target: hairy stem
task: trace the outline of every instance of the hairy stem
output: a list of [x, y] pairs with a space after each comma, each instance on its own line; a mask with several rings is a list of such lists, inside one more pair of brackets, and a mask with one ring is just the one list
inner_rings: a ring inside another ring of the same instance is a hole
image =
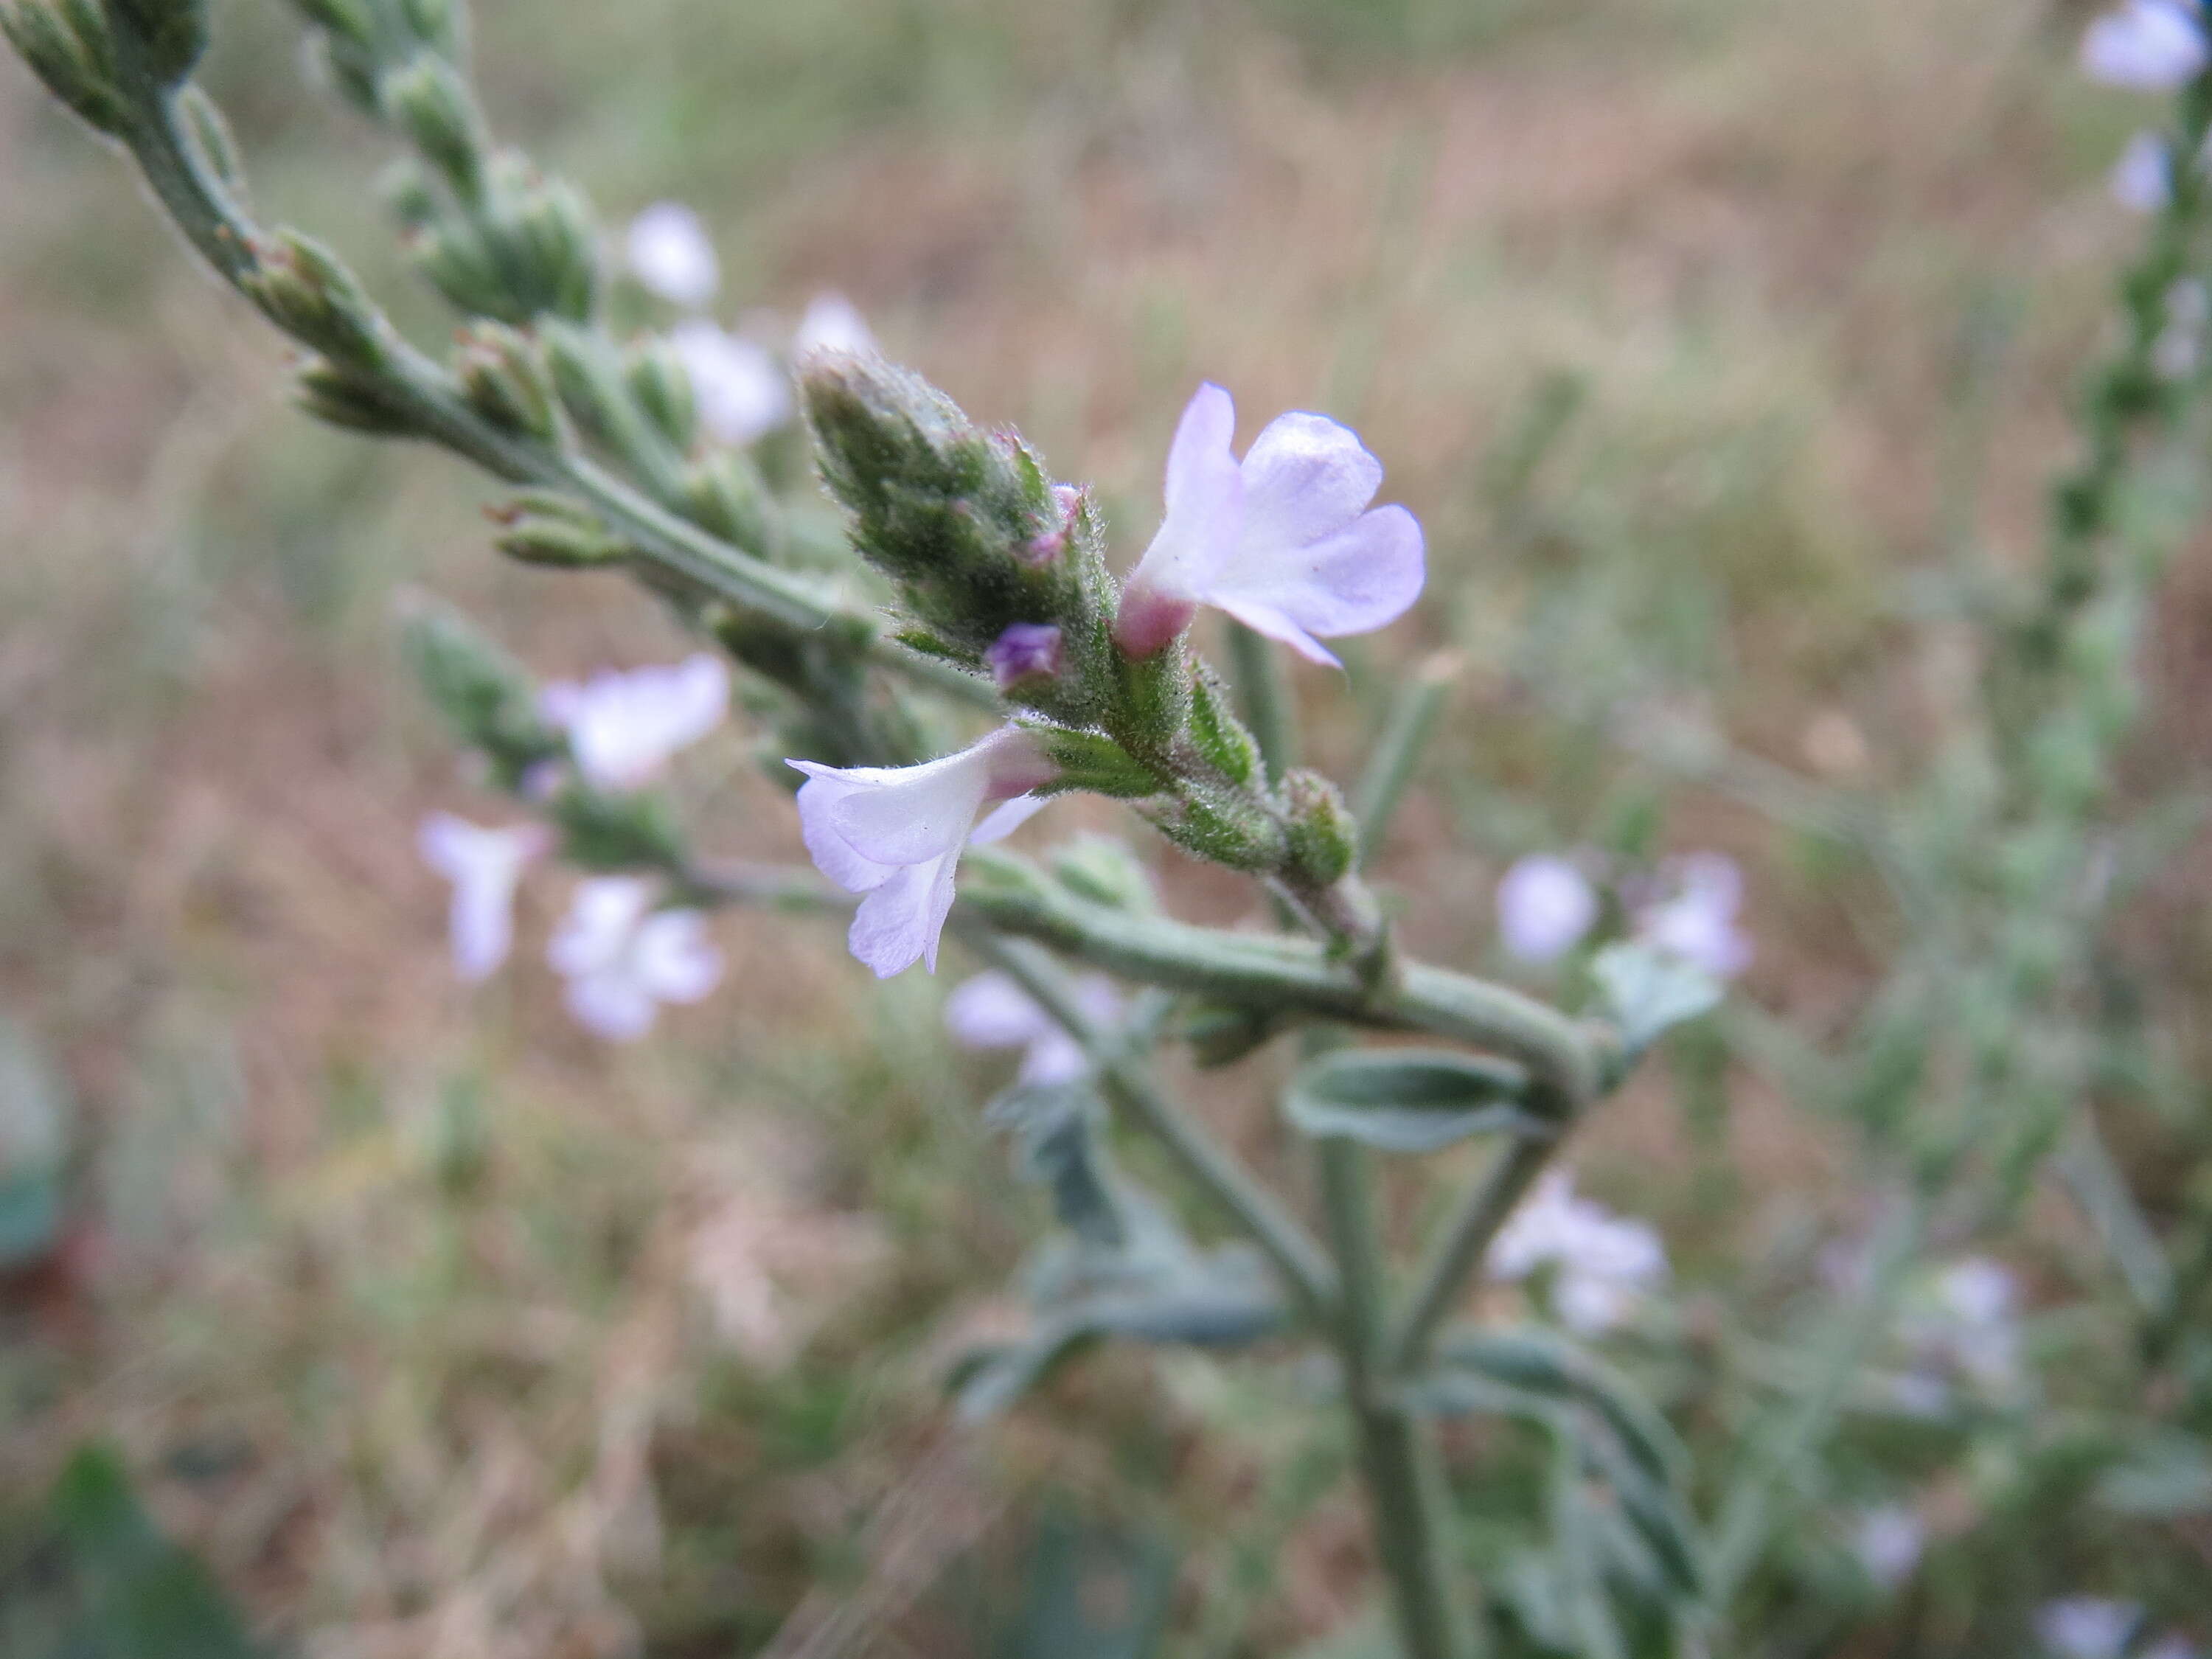
[[1391, 1586], [1393, 1605], [1407, 1659], [1468, 1659], [1474, 1650], [1471, 1626], [1455, 1591], [1450, 1514], [1441, 1463], [1431, 1433], [1393, 1391], [1382, 1346], [1386, 1315], [1387, 1285], [1366, 1150], [1334, 1136], [1316, 1142], [1325, 1212], [1343, 1285], [1337, 1328], [1347, 1407], [1352, 1414], [1377, 1553]]
[[1474, 1185], [1419, 1271], [1413, 1292], [1391, 1335], [1385, 1352], [1394, 1372], [1408, 1372], [1425, 1362], [1437, 1334], [1503, 1225], [1558, 1147], [1555, 1139], [1514, 1139]]

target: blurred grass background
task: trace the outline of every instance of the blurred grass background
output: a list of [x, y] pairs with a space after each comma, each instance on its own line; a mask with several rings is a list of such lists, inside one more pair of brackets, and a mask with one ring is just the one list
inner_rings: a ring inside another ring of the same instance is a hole
[[[1364, 1596], [1363, 1533], [1332, 1437], [1267, 1374], [1105, 1353], [982, 1441], [948, 1432], [934, 1377], [956, 1330], [981, 1323], [1041, 1218], [977, 1117], [994, 1068], [950, 1054], [922, 975], [874, 988], [817, 924], [728, 917], [725, 990], [634, 1052], [574, 1031], [535, 956], [552, 901], [528, 901], [520, 969], [469, 999], [444, 968], [441, 890], [411, 845], [426, 806], [482, 807], [395, 661], [389, 602], [408, 583], [454, 597], [546, 673], [672, 657], [684, 642], [622, 582], [507, 569], [486, 550], [480, 485], [447, 460], [319, 430], [287, 408], [268, 331], [193, 269], [122, 167], [55, 112], [12, 60], [0, 74], [0, 997], [74, 1109], [67, 1249], [7, 1290], [0, 1380], [0, 1515], [94, 1435], [119, 1444], [161, 1522], [198, 1550], [260, 1630], [332, 1659], [437, 1656], [1021, 1651], [1026, 1581], [1090, 1573], [1141, 1624], [1170, 1598], [1177, 1652], [1275, 1654], [1338, 1627]], [[694, 203], [719, 230], [728, 308], [848, 292], [894, 352], [1104, 493], [1124, 559], [1150, 535], [1165, 438], [1198, 378], [1234, 388], [1249, 433], [1275, 409], [1316, 406], [1358, 425], [1430, 532], [1435, 579], [1423, 617], [1350, 652], [1351, 679], [1301, 676], [1318, 758], [1348, 773], [1395, 674], [1430, 646], [1467, 653], [1457, 702], [1382, 873], [1416, 895], [1414, 948], [1467, 964], [1490, 958], [1490, 884], [1518, 852], [1627, 833], [1755, 859], [1753, 999], [1816, 1033], [1841, 1015], [1888, 944], [1846, 879], [1735, 807], [1671, 794], [1540, 708], [1532, 684], [1691, 697], [1748, 750], [1864, 789], [1909, 771], [1960, 669], [1941, 626], [1908, 626], [1915, 572], [2028, 556], [2073, 376], [2102, 337], [2112, 270], [2134, 232], [2102, 185], [2136, 112], [2070, 71], [2081, 8], [2023, 0], [634, 0], [623, 5], [482, 3], [477, 55], [501, 133], [584, 183], [611, 227], [662, 196]], [[1855, 1219], [1838, 1139], [1745, 1072], [1691, 1057], [1614, 1103], [1578, 1158], [1589, 1185], [1664, 1225], [1691, 1294]], [[233, 0], [210, 82], [236, 122], [266, 213], [329, 237], [425, 339], [450, 325], [405, 279], [370, 189], [383, 142], [304, 83], [286, 9]], [[788, 817], [728, 757], [696, 759], [688, 780], [719, 847], [788, 858]], [[1204, 1081], [1215, 1121], [1263, 1160], [1273, 1142], [1255, 1083]], [[778, 1342], [733, 1342], [714, 1307], [751, 1292], [764, 1261], [778, 1280]], [[2202, 686], [2207, 640], [2182, 605], [2165, 629], [2170, 708]], [[1241, 889], [1168, 869], [1192, 913], [1234, 915]], [[2157, 922], [2179, 996], [2201, 983], [2193, 935]], [[2158, 736], [2202, 759], [2206, 728], [2175, 716]]]

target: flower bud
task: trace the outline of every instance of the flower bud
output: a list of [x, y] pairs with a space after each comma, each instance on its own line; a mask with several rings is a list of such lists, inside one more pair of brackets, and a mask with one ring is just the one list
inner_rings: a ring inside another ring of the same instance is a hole
[[1169, 839], [1202, 860], [1233, 869], [1264, 873], [1281, 869], [1288, 849], [1280, 823], [1240, 796], [1200, 794], [1194, 792], [1177, 799], [1142, 805], [1138, 809]]
[[587, 202], [578, 190], [563, 181], [537, 181], [517, 193], [512, 205], [515, 264], [525, 275], [516, 286], [532, 316], [548, 313], [576, 321], [588, 320], [597, 302], [599, 278], [592, 218]]
[[379, 176], [376, 187], [387, 209], [405, 232], [425, 234], [436, 223], [441, 207], [433, 185], [417, 164], [404, 158], [389, 165]]
[[235, 204], [244, 208], [247, 202], [247, 185], [242, 157], [222, 111], [197, 85], [185, 87], [176, 101], [193, 146], [206, 167], [217, 178]]
[[366, 46], [374, 42], [374, 19], [363, 0], [294, 0], [294, 4], [313, 22], [331, 33]]
[[1137, 799], [1158, 793], [1163, 781], [1108, 737], [1094, 732], [1031, 726], [1027, 728], [1058, 774], [1054, 788], [1083, 791], [1121, 799]]
[[114, 87], [112, 44], [105, 19], [94, 0], [16, 0], [0, 5], [0, 31], [52, 94], [79, 117], [98, 131], [112, 135], [120, 131], [125, 111]]
[[678, 450], [689, 451], [697, 438], [698, 415], [690, 378], [665, 347], [650, 340], [629, 352], [626, 377], [631, 397], [645, 416]]
[[1233, 713], [1230, 690], [1211, 667], [1200, 662], [1193, 675], [1188, 734], [1204, 758], [1236, 785], [1250, 786], [1260, 776], [1261, 759], [1255, 739]]
[[548, 327], [541, 339], [560, 404], [580, 428], [594, 440], [617, 450], [623, 450], [641, 425], [626, 382], [606, 343], [598, 336], [563, 327]]
[[1289, 840], [1291, 861], [1297, 880], [1316, 888], [1329, 887], [1356, 868], [1358, 851], [1358, 829], [1335, 785], [1317, 773], [1301, 769], [1289, 772], [1281, 787], [1290, 812]]
[[693, 521], [732, 544], [759, 556], [771, 556], [781, 550], [781, 536], [774, 501], [749, 457], [738, 451], [712, 451], [685, 471], [684, 510]]
[[313, 417], [341, 428], [374, 436], [414, 439], [423, 435], [419, 419], [386, 380], [318, 357], [308, 361], [299, 371], [296, 385], [301, 407]]
[[470, 406], [506, 430], [550, 441], [557, 434], [557, 423], [550, 378], [533, 341], [517, 331], [495, 321], [481, 320], [463, 333], [456, 358], [456, 374]]
[[401, 9], [407, 23], [417, 38], [447, 58], [458, 60], [463, 46], [461, 13], [455, 0], [403, 0]]
[[149, 68], [164, 86], [174, 87], [187, 78], [206, 50], [210, 36], [210, 0], [106, 0], [106, 9], [113, 27], [130, 30]]
[[483, 123], [469, 89], [456, 66], [435, 52], [424, 50], [383, 74], [378, 84], [379, 102], [388, 117], [403, 130], [459, 198], [473, 204], [483, 191], [483, 156], [486, 143]]
[[328, 248], [289, 228], [277, 232], [275, 242], [256, 246], [256, 267], [240, 280], [245, 291], [280, 329], [340, 366], [374, 368], [383, 366], [388, 354], [389, 325], [354, 276]]
[[609, 533], [597, 516], [558, 497], [531, 494], [489, 514], [504, 530], [495, 544], [501, 552], [525, 563], [562, 568], [592, 568], [620, 562], [628, 556], [628, 546]]

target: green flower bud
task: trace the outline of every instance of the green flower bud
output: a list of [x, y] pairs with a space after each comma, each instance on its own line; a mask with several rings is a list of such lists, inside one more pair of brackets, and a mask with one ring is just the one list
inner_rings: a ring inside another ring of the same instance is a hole
[[560, 404], [580, 428], [596, 441], [618, 451], [626, 451], [641, 433], [642, 424], [631, 400], [629, 386], [609, 346], [598, 336], [564, 327], [548, 327], [541, 339]]
[[483, 157], [487, 144], [483, 122], [466, 82], [454, 65], [434, 52], [424, 51], [385, 72], [379, 81], [378, 102], [387, 116], [407, 133], [417, 149], [465, 202], [478, 201], [483, 191]]
[[464, 47], [463, 14], [456, 0], [403, 0], [401, 10], [408, 25], [418, 39], [448, 58], [459, 61]]
[[577, 189], [563, 181], [538, 181], [516, 195], [510, 207], [517, 268], [527, 274], [518, 288], [530, 315], [550, 313], [580, 322], [589, 319], [596, 306], [599, 283], [592, 218], [587, 201]]
[[277, 327], [339, 366], [374, 370], [387, 361], [391, 331], [379, 310], [336, 255], [320, 244], [288, 228], [278, 232], [274, 242], [256, 246], [256, 267], [240, 280], [246, 292]]
[[550, 375], [533, 341], [519, 331], [495, 322], [483, 319], [462, 333], [455, 359], [455, 374], [471, 406], [503, 429], [550, 441], [557, 434], [557, 420]]
[[105, 18], [92, 0], [15, 0], [0, 5], [0, 32], [48, 88], [65, 106], [97, 131], [112, 135], [120, 133], [125, 118], [125, 106], [114, 87], [112, 46]]
[[374, 20], [363, 0], [294, 0], [294, 4], [312, 22], [334, 34], [365, 46], [373, 44], [374, 38]]
[[1109, 737], [1097, 733], [1026, 724], [1054, 764], [1060, 769], [1060, 776], [1052, 787], [1056, 791], [1079, 791], [1122, 799], [1138, 799], [1158, 793], [1164, 787], [1161, 779], [1131, 757]]
[[413, 439], [425, 435], [417, 416], [388, 380], [321, 359], [312, 359], [299, 370], [296, 386], [301, 408], [312, 417], [341, 428], [374, 436]]
[[185, 87], [176, 100], [189, 137], [202, 161], [221, 183], [234, 204], [243, 209], [250, 202], [243, 159], [221, 109], [196, 85]]
[[408, 248], [418, 271], [458, 309], [472, 316], [490, 317], [517, 325], [529, 322], [532, 314], [511, 298], [507, 276], [476, 226], [464, 220], [453, 219], [409, 237]]
[[1193, 681], [1188, 730], [1191, 740], [1206, 761], [1237, 786], [1251, 786], [1261, 776], [1261, 759], [1256, 741], [1234, 714], [1231, 690], [1209, 665], [1197, 664]]
[[112, 27], [129, 30], [145, 58], [146, 65], [164, 85], [174, 87], [186, 79], [204, 53], [210, 40], [210, 0], [105, 0]]
[[676, 449], [685, 451], [694, 447], [698, 430], [697, 411], [692, 386], [681, 364], [662, 343], [648, 340], [629, 353], [626, 376], [630, 394], [636, 406]]
[[377, 191], [403, 230], [417, 234], [427, 233], [435, 223], [441, 213], [440, 201], [426, 173], [412, 161], [404, 159], [392, 162], [379, 175]]
[[1141, 805], [1137, 809], [1168, 838], [1200, 859], [1233, 869], [1265, 873], [1281, 869], [1288, 849], [1281, 824], [1243, 798], [1224, 793], [1215, 798], [1194, 793], [1176, 799]]
[[501, 551], [525, 563], [564, 568], [592, 568], [620, 562], [629, 555], [626, 544], [609, 533], [597, 516], [558, 497], [531, 493], [490, 514], [504, 529], [495, 544]]
[[732, 544], [762, 557], [774, 557], [781, 550], [782, 538], [775, 504], [749, 457], [738, 451], [717, 449], [687, 468], [684, 479], [684, 512], [693, 521]]
[[1286, 774], [1282, 789], [1290, 813], [1289, 838], [1292, 873], [1300, 883], [1319, 889], [1332, 886], [1358, 866], [1358, 829], [1336, 786], [1317, 773], [1300, 769]]

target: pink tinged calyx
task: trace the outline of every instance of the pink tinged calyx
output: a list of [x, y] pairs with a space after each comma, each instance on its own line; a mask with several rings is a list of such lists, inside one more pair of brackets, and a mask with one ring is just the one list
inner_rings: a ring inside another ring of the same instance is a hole
[[1030, 732], [1009, 724], [952, 756], [906, 768], [834, 768], [797, 759], [788, 763], [809, 779], [797, 795], [803, 840], [819, 870], [845, 890], [865, 895], [848, 939], [853, 954], [883, 978], [923, 961], [933, 972], [940, 935], [953, 900], [957, 862], [965, 846], [1000, 840], [1043, 805], [1043, 798], [1032, 793], [1054, 782], [1060, 771]]
[[1026, 679], [1057, 677], [1064, 663], [1062, 631], [1057, 625], [1017, 623], [1010, 625], [985, 653], [985, 663], [1000, 690], [1006, 691]]
[[1236, 416], [1230, 393], [1210, 382], [1201, 386], [1184, 411], [1170, 450], [1162, 526], [1126, 585], [1115, 629], [1115, 642], [1131, 658], [1150, 657], [1179, 635], [1201, 605], [1216, 608], [1320, 664], [1340, 665], [1321, 640], [1371, 631], [1396, 620], [1418, 598], [1425, 576], [1425, 545], [1419, 522], [1401, 506], [1368, 507], [1382, 479], [1382, 466], [1350, 429], [1321, 415], [1292, 411], [1269, 422], [1240, 462], [1231, 449]]

